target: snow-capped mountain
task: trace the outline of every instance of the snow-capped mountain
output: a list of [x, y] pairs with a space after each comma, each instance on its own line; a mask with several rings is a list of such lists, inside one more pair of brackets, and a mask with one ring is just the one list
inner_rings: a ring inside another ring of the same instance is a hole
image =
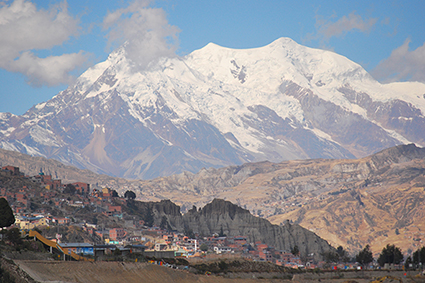
[[264, 47], [244, 50], [225, 48], [212, 43], [184, 57], [164, 58], [144, 71], [137, 70], [125, 54], [125, 45], [113, 52], [106, 61], [98, 64], [88, 70], [77, 79], [76, 83], [47, 102], [36, 105], [21, 116], [0, 112], [0, 146], [6, 149], [52, 158], [101, 173], [130, 178], [150, 178], [188, 171], [196, 172], [203, 167], [217, 167], [261, 160], [278, 161], [293, 159], [324, 158], [347, 158], [362, 157], [395, 145], [412, 142], [425, 147], [425, 84], [412, 82], [381, 84], [373, 79], [361, 66], [333, 52], [304, 47], [287, 38], [281, 38]]

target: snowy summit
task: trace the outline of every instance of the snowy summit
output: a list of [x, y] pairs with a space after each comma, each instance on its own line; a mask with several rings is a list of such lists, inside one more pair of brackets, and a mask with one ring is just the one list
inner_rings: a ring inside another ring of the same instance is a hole
[[222, 47], [212, 43], [184, 57], [163, 58], [142, 69], [126, 57], [125, 45], [114, 51], [107, 60], [91, 68], [79, 77], [75, 84], [46, 102], [35, 106], [20, 117], [0, 112], [0, 146], [6, 149], [52, 158], [101, 173], [132, 178], [150, 178], [188, 171], [195, 172], [204, 167], [216, 167], [265, 160], [277, 162], [290, 159], [321, 158], [347, 158], [362, 157], [391, 146], [406, 143], [414, 143], [425, 147], [425, 85], [421, 83], [395, 83], [384, 85], [376, 81], [359, 65], [333, 52], [305, 47], [288, 38], [281, 38], [264, 47], [240, 50]]

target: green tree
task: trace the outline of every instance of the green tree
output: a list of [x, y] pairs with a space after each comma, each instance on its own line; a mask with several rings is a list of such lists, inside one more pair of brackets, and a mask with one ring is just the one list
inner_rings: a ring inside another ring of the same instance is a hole
[[72, 195], [76, 193], [76, 189], [74, 185], [70, 184], [67, 184], [63, 191], [63, 193], [67, 194], [71, 194]]
[[14, 246], [18, 246], [22, 244], [23, 242], [21, 236], [21, 234], [18, 228], [10, 228], [12, 229], [8, 229], [6, 233], [6, 237]]
[[124, 195], [125, 198], [128, 199], [132, 199], [132, 200], [136, 198], [136, 195], [133, 191], [127, 190]]
[[339, 259], [338, 253], [337, 253], [333, 251], [327, 251], [322, 254], [322, 255], [326, 263], [337, 263]]
[[400, 249], [394, 245], [387, 244], [387, 246], [383, 248], [383, 249], [379, 256], [378, 261], [378, 262], [380, 266], [384, 266], [385, 263], [394, 264], [398, 264], [402, 262], [403, 261], [403, 257], [402, 253]]
[[412, 258], [413, 263], [417, 265], [420, 263], [422, 263], [422, 265], [425, 265], [425, 247], [420, 248], [422, 249], [418, 249], [413, 253]]
[[195, 234], [194, 234], [193, 230], [187, 227], [185, 227], [184, 234], [185, 235], [191, 239], [194, 239], [195, 238]]
[[15, 223], [15, 218], [12, 210], [9, 205], [9, 204], [5, 198], [0, 198], [0, 228], [8, 227]]
[[223, 227], [221, 226], [219, 234], [219, 237], [224, 237], [228, 235], [224, 234]]
[[200, 250], [205, 252], [208, 251], [208, 247], [205, 243], [201, 244], [200, 249]]
[[291, 253], [295, 256], [297, 256], [299, 253], [299, 249], [297, 245], [296, 245], [292, 248], [291, 249]]
[[112, 192], [111, 196], [114, 197], [119, 197], [119, 196], [116, 190], [112, 190]]
[[373, 257], [372, 252], [369, 245], [366, 245], [365, 248], [356, 255], [356, 261], [362, 265], [362, 266], [366, 266], [373, 261]]
[[337, 252], [339, 259], [340, 262], [346, 262], [350, 261], [348, 254], [344, 249], [342, 246], [338, 246], [340, 247], [337, 247]]
[[406, 260], [404, 266], [407, 271], [409, 269], [411, 264], [413, 264], [412, 258], [409, 256]]

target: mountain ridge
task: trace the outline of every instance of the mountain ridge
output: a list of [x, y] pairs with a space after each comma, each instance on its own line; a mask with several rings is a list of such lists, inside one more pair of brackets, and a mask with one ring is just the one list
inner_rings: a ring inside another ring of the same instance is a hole
[[163, 58], [145, 70], [137, 70], [126, 56], [125, 45], [111, 53], [107, 60], [94, 66], [81, 75], [74, 84], [48, 101], [34, 106], [23, 115], [19, 116], [4, 113], [0, 114], [0, 147], [29, 154], [51, 158], [99, 173], [135, 179], [149, 179], [189, 171], [194, 173], [205, 167], [220, 167], [266, 160], [277, 162], [284, 160], [319, 158], [359, 158], [389, 147], [413, 142], [425, 147], [425, 84], [380, 85], [359, 65], [333, 52], [305, 47], [287, 38], [281, 38], [266, 46], [252, 49], [232, 49], [210, 44], [183, 57]]

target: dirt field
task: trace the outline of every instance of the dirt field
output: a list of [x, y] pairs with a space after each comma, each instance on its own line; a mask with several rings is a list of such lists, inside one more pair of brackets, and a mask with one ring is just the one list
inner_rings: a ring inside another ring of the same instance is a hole
[[232, 274], [230, 273], [224, 276], [233, 278], [226, 278], [219, 276], [196, 275], [186, 271], [178, 270], [174, 270], [167, 267], [143, 263], [99, 262], [64, 262], [58, 261], [14, 260], [15, 264], [37, 282], [62, 283], [78, 282], [79, 283], [107, 283], [124, 282], [129, 283], [138, 282], [165, 282], [169, 283], [176, 282], [227, 283], [258, 282], [304, 282], [355, 283], [368, 283], [378, 279], [382, 282], [425, 282], [425, 277], [414, 277], [420, 272], [409, 272], [405, 278], [403, 271], [379, 271], [343, 272], [337, 273], [333, 272], [321, 273], [317, 274], [313, 273], [296, 274], [292, 280], [273, 279], [275, 278], [266, 279], [264, 274], [254, 274], [250, 273]]
[[[249, 282], [259, 282], [254, 279], [232, 279], [215, 276], [198, 275], [192, 274], [187, 271], [178, 270], [174, 270], [167, 267], [143, 263], [100, 262], [71, 262], [49, 261], [35, 261], [15, 260], [15, 263], [31, 277], [37, 282], [66, 283], [70, 282], [87, 283], [107, 283], [124, 282], [128, 283], [139, 282], [200, 282], [205, 283], [212, 282], [232, 282], [236, 283]], [[284, 282], [281, 280], [265, 280], [261, 282]]]

